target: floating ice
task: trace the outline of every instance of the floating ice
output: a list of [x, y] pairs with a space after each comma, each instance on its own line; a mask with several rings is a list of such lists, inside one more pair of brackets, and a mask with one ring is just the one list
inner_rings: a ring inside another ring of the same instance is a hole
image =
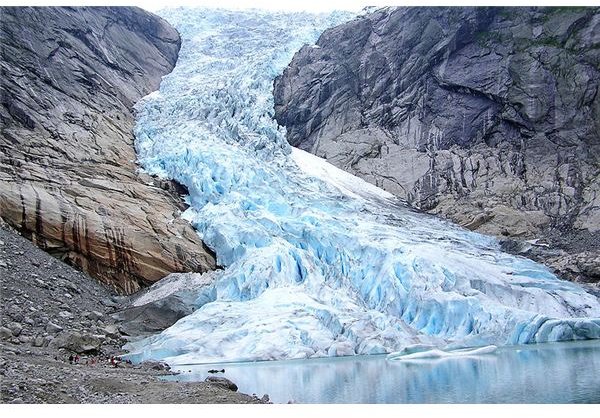
[[600, 338], [600, 318], [600, 301], [577, 284], [559, 280], [544, 267], [529, 260], [501, 253], [495, 239], [470, 232], [434, 217], [412, 211], [389, 194], [306, 153], [291, 148], [273, 118], [272, 82], [303, 43], [313, 43], [323, 29], [349, 17], [343, 14], [321, 15], [186, 9], [171, 9], [162, 14], [180, 31], [183, 41], [176, 69], [163, 79], [160, 89], [137, 104], [136, 146], [140, 163], [149, 173], [176, 180], [188, 187], [190, 208], [184, 213], [225, 269], [203, 278], [173, 278], [144, 295], [148, 301], [177, 291], [195, 306], [196, 311], [158, 335], [129, 345], [132, 360], [163, 359], [170, 363], [215, 362], [389, 353], [417, 343], [442, 347], [463, 347], [593, 338]]
[[473, 348], [472, 349], [442, 350], [436, 348], [432, 348], [421, 351], [409, 352], [408, 353], [403, 351], [389, 354], [386, 358], [391, 361], [411, 361], [434, 360], [464, 357], [471, 357], [494, 353], [497, 349], [497, 346], [493, 345], [488, 345], [488, 346]]

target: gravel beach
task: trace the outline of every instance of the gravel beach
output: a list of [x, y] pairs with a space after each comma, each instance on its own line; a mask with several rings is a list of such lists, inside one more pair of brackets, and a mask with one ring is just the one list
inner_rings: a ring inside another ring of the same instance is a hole
[[[266, 403], [268, 399], [242, 394], [232, 390], [235, 386], [226, 381], [188, 383], [163, 381], [160, 377], [171, 373], [166, 365], [158, 363], [146, 363], [135, 365], [110, 360], [125, 352], [120, 349], [127, 340], [110, 315], [118, 309], [125, 299], [95, 280], [47, 254], [2, 223], [0, 227], [0, 286], [1, 292], [0, 339], [0, 355], [1, 403], [222, 403]], [[69, 361], [69, 356], [79, 356], [78, 363]]]

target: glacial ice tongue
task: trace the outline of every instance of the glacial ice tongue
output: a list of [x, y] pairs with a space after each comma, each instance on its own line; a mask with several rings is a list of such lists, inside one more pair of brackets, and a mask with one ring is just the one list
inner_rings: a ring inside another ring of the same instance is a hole
[[494, 239], [461, 229], [445, 221], [412, 210], [386, 192], [286, 144], [284, 131], [273, 119], [272, 82], [304, 43], [313, 43], [324, 29], [352, 17], [341, 13], [323, 15], [193, 9], [170, 9], [161, 14], [181, 33], [182, 45], [175, 71], [164, 77], [159, 90], [137, 104], [136, 146], [141, 166], [149, 173], [181, 182], [188, 187], [190, 207], [182, 216], [194, 225], [203, 241], [217, 253], [218, 263], [226, 268], [209, 276], [173, 276], [144, 295], [146, 301], [178, 291], [197, 309], [162, 333], [128, 345], [133, 360], [162, 359], [172, 364], [313, 357], [394, 352], [416, 344], [452, 347], [515, 344], [600, 337], [600, 301], [578, 285], [560, 280], [542, 266], [526, 259], [502, 253]]

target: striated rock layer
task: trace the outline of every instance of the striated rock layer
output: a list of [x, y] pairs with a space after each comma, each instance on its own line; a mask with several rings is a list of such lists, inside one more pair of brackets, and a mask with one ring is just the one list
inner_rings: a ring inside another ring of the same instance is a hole
[[399, 196], [417, 208], [442, 215], [478, 232], [519, 239], [544, 238], [554, 249], [508, 242], [507, 248], [547, 263], [563, 276], [577, 280], [600, 281], [600, 103], [600, 8], [385, 8], [324, 32], [315, 47], [303, 47], [274, 85], [276, 118], [286, 128], [289, 142]]
[[132, 130], [134, 123], [133, 105], [141, 97], [158, 88], [161, 76], [171, 71], [175, 64], [180, 45], [178, 32], [158, 17], [137, 8], [47, 8], [1, 8], [2, 75], [0, 117], [2, 129], [0, 137], [0, 216], [40, 247], [62, 258], [121, 291], [130, 293], [173, 272], [215, 269], [214, 257], [187, 223], [179, 218], [182, 205], [179, 193], [185, 192], [175, 184], [157, 180], [137, 170]]

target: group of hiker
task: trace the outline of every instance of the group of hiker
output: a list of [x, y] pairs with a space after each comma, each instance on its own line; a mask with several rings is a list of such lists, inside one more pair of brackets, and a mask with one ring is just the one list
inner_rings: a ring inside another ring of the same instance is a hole
[[98, 361], [95, 357], [85, 358], [85, 362], [83, 364], [81, 358], [78, 354], [72, 355], [74, 354], [70, 354], [68, 358], [69, 363], [72, 364], [76, 364], [95, 365]]
[[110, 363], [115, 367], [116, 367], [122, 362], [127, 363], [125, 364], [131, 365], [133, 364], [131, 360], [127, 359], [124, 360], [118, 357], [111, 356], [110, 359]]
[[[119, 357], [111, 356], [107, 360], [112, 366], [116, 367], [123, 362], [129, 365], [133, 364], [131, 360], [127, 359], [124, 360]], [[69, 354], [68, 360], [70, 364], [81, 364], [81, 357], [77, 354]], [[95, 357], [86, 358], [86, 356], [84, 365], [93, 366], [99, 363], [100, 359]]]

